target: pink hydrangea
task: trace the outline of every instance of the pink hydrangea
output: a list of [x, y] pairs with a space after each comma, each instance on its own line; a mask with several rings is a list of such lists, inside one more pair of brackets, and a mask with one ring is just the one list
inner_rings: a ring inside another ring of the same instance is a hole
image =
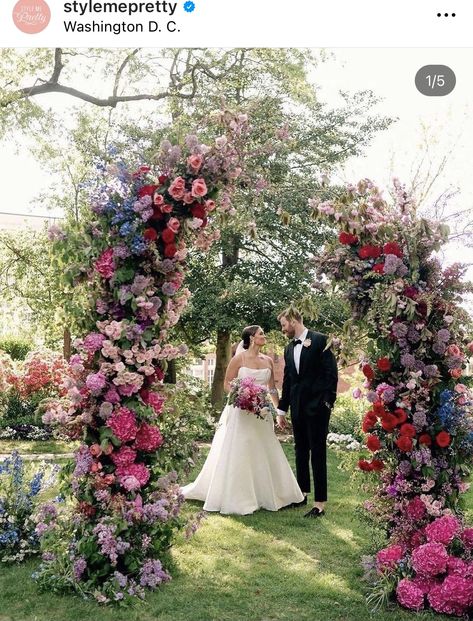
[[411, 520], [419, 521], [425, 516], [426, 512], [426, 507], [423, 501], [417, 496], [409, 502], [406, 508], [406, 513]]
[[137, 432], [134, 447], [139, 450], [151, 452], [157, 449], [163, 444], [164, 440], [162, 435], [158, 427], [150, 425], [145, 422], [143, 422]]
[[424, 593], [414, 582], [406, 578], [397, 583], [396, 594], [398, 600], [401, 605], [408, 609], [418, 611], [424, 608]]
[[128, 446], [121, 446], [118, 451], [112, 453], [110, 456], [111, 459], [116, 466], [120, 468], [134, 463], [137, 454], [135, 450]]
[[88, 375], [85, 382], [88, 389], [93, 392], [97, 392], [101, 390], [105, 387], [106, 383], [106, 377], [100, 372]]
[[420, 574], [426, 576], [435, 576], [446, 571], [448, 557], [448, 553], [444, 545], [440, 543], [429, 542], [414, 550], [412, 554], [412, 565], [415, 571]]
[[97, 351], [102, 348], [103, 343], [107, 338], [102, 334], [93, 332], [93, 333], [88, 334], [85, 338], [83, 342], [83, 348], [87, 350], [88, 352], [93, 353]]
[[154, 392], [142, 391], [141, 395], [143, 400], [146, 404], [151, 406], [155, 412], [157, 414], [161, 413], [165, 399], [163, 396], [158, 393]]
[[134, 412], [124, 407], [119, 407], [106, 422], [107, 426], [111, 428], [115, 436], [122, 442], [126, 442], [135, 439], [138, 429]]
[[461, 616], [466, 612], [465, 607], [452, 602], [444, 589], [442, 583], [433, 587], [427, 597], [432, 609], [440, 613]]
[[116, 389], [112, 385], [105, 394], [104, 396], [105, 400], [113, 404], [118, 404], [120, 401], [120, 396]]
[[445, 579], [442, 586], [443, 591], [447, 595], [451, 603], [467, 608], [473, 605], [473, 580], [456, 575], [448, 575]]
[[404, 550], [402, 546], [396, 544], [383, 549], [378, 552], [376, 556], [378, 569], [394, 568], [399, 561], [403, 558], [404, 554]]
[[420, 589], [424, 595], [427, 595], [434, 586], [438, 583], [435, 578], [427, 577], [419, 575], [415, 577], [412, 581], [418, 589]]
[[117, 468], [116, 473], [120, 483], [128, 491], [132, 491], [143, 487], [148, 481], [150, 477], [150, 471], [143, 463], [133, 463], [128, 465], [119, 467]]
[[473, 547], [473, 528], [465, 528], [463, 532], [461, 537], [466, 548], [472, 549]]
[[98, 273], [106, 279], [110, 279], [113, 275], [115, 270], [113, 249], [109, 248], [102, 253], [95, 263], [95, 268]]
[[452, 516], [446, 515], [435, 520], [425, 528], [426, 537], [429, 542], [435, 542], [447, 545], [451, 543], [454, 538], [460, 531], [460, 524], [458, 519]]

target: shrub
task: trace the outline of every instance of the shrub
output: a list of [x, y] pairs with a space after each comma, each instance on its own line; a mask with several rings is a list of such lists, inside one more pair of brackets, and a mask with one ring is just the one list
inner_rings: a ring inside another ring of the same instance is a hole
[[210, 400], [210, 391], [202, 381], [190, 376], [184, 376], [174, 385], [163, 384], [160, 391], [167, 396], [160, 422], [160, 428], [165, 440], [164, 444], [159, 451], [159, 464], [163, 471], [173, 470], [186, 473], [192, 468], [199, 449], [197, 441], [209, 440], [213, 435], [215, 427], [213, 407]]
[[33, 349], [33, 343], [29, 340], [18, 337], [9, 336], [5, 336], [0, 338], [0, 349], [7, 353], [14, 360], [24, 360], [29, 352]]
[[337, 434], [348, 434], [353, 435], [356, 440], [361, 441], [364, 436], [361, 429], [361, 424], [362, 418], [367, 409], [367, 403], [362, 399], [355, 399], [349, 394], [340, 394], [337, 398], [330, 422], [330, 432]]

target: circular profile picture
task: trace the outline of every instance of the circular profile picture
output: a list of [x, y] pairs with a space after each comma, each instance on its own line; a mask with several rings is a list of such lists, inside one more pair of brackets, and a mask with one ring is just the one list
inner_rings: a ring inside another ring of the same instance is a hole
[[28, 34], [35, 34], [44, 30], [49, 24], [51, 17], [51, 12], [49, 7], [45, 0], [19, 0], [14, 6], [12, 14], [13, 21], [16, 27], [21, 31]]

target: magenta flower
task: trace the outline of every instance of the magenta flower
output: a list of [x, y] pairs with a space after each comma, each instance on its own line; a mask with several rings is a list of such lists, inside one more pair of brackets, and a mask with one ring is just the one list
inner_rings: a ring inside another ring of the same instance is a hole
[[406, 578], [397, 583], [396, 594], [398, 600], [401, 605], [408, 609], [418, 611], [424, 608], [424, 593], [414, 582]]
[[450, 544], [454, 538], [460, 531], [460, 524], [458, 519], [452, 516], [443, 516], [435, 520], [425, 528], [426, 537], [429, 542], [437, 542], [446, 545]]
[[93, 374], [89, 374], [86, 379], [86, 385], [89, 390], [93, 392], [98, 392], [104, 388], [106, 384], [106, 377], [100, 372]]
[[429, 542], [415, 549], [412, 554], [412, 566], [417, 573], [426, 576], [435, 576], [441, 573], [445, 572], [447, 566], [448, 554], [444, 545], [440, 543], [433, 543]]
[[119, 407], [106, 422], [107, 426], [111, 428], [115, 436], [122, 442], [126, 442], [135, 439], [136, 435], [138, 429], [134, 412], [124, 407]]
[[95, 268], [98, 273], [105, 278], [109, 279], [113, 276], [115, 269], [113, 248], [109, 248], [102, 253], [95, 263]]

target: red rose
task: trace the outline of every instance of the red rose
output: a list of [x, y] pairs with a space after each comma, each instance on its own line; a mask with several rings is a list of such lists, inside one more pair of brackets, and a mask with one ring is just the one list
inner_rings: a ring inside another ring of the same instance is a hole
[[204, 219], [206, 215], [206, 211], [204, 205], [203, 205], [199, 203], [194, 203], [191, 208], [191, 212], [194, 218]]
[[382, 471], [384, 468], [384, 462], [381, 460], [377, 459], [373, 459], [371, 463], [372, 469], [374, 471]]
[[173, 243], [165, 245], [164, 253], [166, 258], [170, 258], [174, 257], [177, 251], [177, 246]]
[[381, 248], [375, 246], [369, 245], [365, 245], [358, 250], [358, 254], [361, 259], [366, 259], [371, 258], [375, 259], [379, 257], [382, 252]]
[[358, 463], [358, 467], [363, 471], [368, 472], [372, 470], [372, 464], [369, 462], [365, 460], [361, 459]]
[[153, 241], [157, 239], [157, 233], [155, 229], [151, 228], [148, 228], [144, 230], [143, 236], [145, 240], [149, 241]]
[[167, 175], [160, 175], [158, 179], [158, 180], [161, 185], [165, 183], [167, 181], [168, 177]]
[[152, 196], [157, 189], [158, 189], [158, 185], [145, 185], [140, 188], [137, 193], [139, 198], [141, 198], [145, 196]]
[[397, 425], [397, 417], [389, 413], [387, 413], [384, 417], [381, 424], [384, 430], [390, 432], [394, 430]]
[[163, 231], [162, 230], [161, 236], [165, 244], [170, 244], [174, 242], [175, 236], [174, 232], [171, 229], [167, 228]]
[[383, 247], [383, 251], [385, 255], [390, 254], [392, 254], [400, 258], [402, 258], [403, 254], [403, 252], [399, 245], [395, 242], [387, 242]]
[[451, 437], [449, 433], [445, 431], [440, 431], [442, 432], [438, 433], [435, 439], [438, 446], [442, 448], [445, 448], [449, 446], [451, 442]]
[[416, 434], [416, 430], [414, 426], [413, 425], [408, 423], [405, 423], [401, 425], [400, 430], [401, 435], [406, 436], [411, 438], [415, 438]]
[[409, 452], [411, 451], [413, 447], [413, 443], [411, 438], [403, 435], [402, 435], [396, 440], [396, 444], [401, 451], [405, 452]]
[[139, 172], [143, 174], [149, 172], [150, 172], [151, 168], [150, 167], [146, 165], [143, 165], [139, 167]]
[[339, 239], [340, 243], [347, 245], [353, 245], [357, 243], [358, 243], [358, 238], [357, 236], [350, 233], [345, 232], [341, 232], [339, 235]]
[[388, 372], [391, 368], [391, 364], [389, 358], [385, 357], [378, 359], [377, 364], [378, 369], [384, 372]]
[[394, 412], [394, 413], [398, 420], [398, 425], [399, 425], [406, 422], [408, 417], [407, 418], [407, 413], [401, 408], [397, 408]]
[[372, 271], [379, 274], [384, 274], [384, 263], [378, 263], [373, 266]]
[[376, 452], [377, 451], [381, 448], [381, 444], [379, 438], [375, 435], [369, 435], [367, 439], [366, 444], [367, 448], [372, 452]]
[[374, 372], [372, 368], [369, 364], [365, 364], [362, 368], [362, 371], [366, 378], [371, 381], [374, 377], [375, 376]]
[[431, 446], [432, 444], [432, 439], [430, 435], [426, 433], [420, 435], [418, 441], [419, 441], [419, 445], [422, 444], [427, 446]]

